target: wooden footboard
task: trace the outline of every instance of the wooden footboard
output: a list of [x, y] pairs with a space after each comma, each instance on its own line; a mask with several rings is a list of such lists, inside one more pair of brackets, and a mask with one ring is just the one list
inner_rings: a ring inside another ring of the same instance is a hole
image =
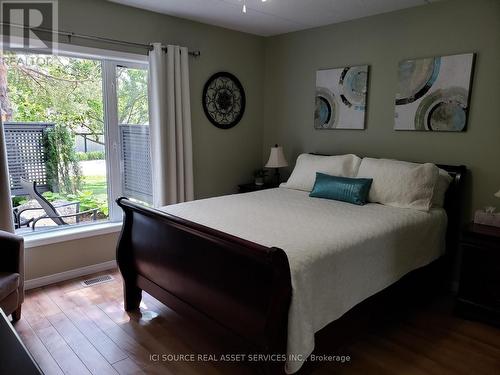
[[142, 289], [178, 312], [208, 318], [229, 329], [243, 338], [254, 348], [260, 351], [285, 353], [288, 312], [291, 295], [291, 280], [287, 257], [281, 249], [262, 246], [154, 209], [150, 209], [122, 197], [116, 201], [125, 214], [123, 227], [117, 249], [117, 261], [124, 280], [125, 309], [130, 310], [139, 308]]

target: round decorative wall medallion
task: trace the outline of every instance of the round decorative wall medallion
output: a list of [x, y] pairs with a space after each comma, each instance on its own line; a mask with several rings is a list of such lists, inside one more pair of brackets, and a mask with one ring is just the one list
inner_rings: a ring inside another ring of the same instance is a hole
[[228, 129], [234, 127], [241, 119], [244, 113], [245, 107], [245, 93], [243, 87], [238, 79], [232, 74], [225, 72], [218, 72], [211, 76], [206, 83], [203, 90], [203, 108], [207, 117], [214, 126], [223, 129]]

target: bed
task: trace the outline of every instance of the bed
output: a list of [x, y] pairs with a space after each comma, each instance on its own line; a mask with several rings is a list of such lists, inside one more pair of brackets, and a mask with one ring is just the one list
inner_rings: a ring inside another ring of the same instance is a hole
[[213, 198], [153, 209], [142, 206], [124, 198], [117, 200], [126, 215], [117, 250], [117, 261], [124, 280], [125, 310], [138, 309], [143, 289], [176, 311], [214, 321], [235, 333], [245, 340], [254, 353], [287, 353], [286, 373], [297, 372], [313, 349], [315, 333], [345, 314], [354, 306], [396, 282], [406, 274], [442, 259], [445, 249], [455, 248], [458, 232], [461, 190], [465, 168], [439, 165], [454, 178], [446, 194], [445, 206], [426, 212], [390, 207], [379, 204], [359, 206], [337, 201], [310, 198], [306, 192], [283, 188]]

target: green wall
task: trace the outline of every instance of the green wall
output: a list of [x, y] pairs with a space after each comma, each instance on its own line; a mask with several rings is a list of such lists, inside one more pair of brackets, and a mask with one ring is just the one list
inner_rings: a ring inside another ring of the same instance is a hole
[[[262, 149], [264, 53], [264, 38], [129, 7], [101, 0], [59, 0], [59, 28], [63, 30], [141, 43], [161, 42], [165, 44], [179, 44], [201, 52], [201, 58], [190, 58], [190, 79], [193, 137], [194, 161], [195, 195], [199, 198], [230, 193], [236, 190], [237, 184], [250, 181], [253, 170], [262, 164]], [[247, 105], [244, 117], [238, 126], [230, 130], [221, 130], [210, 124], [203, 112], [201, 100], [203, 86], [210, 75], [218, 71], [228, 71], [236, 75], [245, 87], [247, 98]], [[142, 52], [114, 45], [94, 44], [73, 38], [73, 43], [96, 47], [123, 50], [131, 52]], [[62, 37], [60, 42], [67, 42]]]
[[[492, 195], [500, 186], [500, 59], [500, 0], [454, 0], [321, 28], [269, 38], [263, 38], [110, 3], [102, 0], [59, 0], [60, 29], [142, 43], [157, 41], [188, 46], [192, 50], [199, 49], [203, 53], [199, 59], [191, 59], [190, 70], [195, 180], [195, 193], [198, 198], [233, 192], [237, 184], [251, 179], [252, 170], [262, 165], [268, 155], [268, 147], [277, 142], [283, 145], [290, 162], [301, 152], [320, 151], [327, 153], [355, 152], [361, 155], [381, 156], [411, 160], [466, 164], [472, 171], [468, 193], [472, 198], [472, 208], [497, 203]], [[399, 59], [476, 51], [477, 56], [468, 131], [459, 134], [404, 132], [393, 132], [394, 93], [396, 86], [396, 69]], [[370, 75], [366, 131], [313, 131], [313, 113], [316, 69], [369, 63]], [[69, 253], [65, 242], [30, 249], [26, 256], [27, 279], [43, 276], [113, 259], [116, 233], [98, 237], [81, 239], [70, 245], [77, 250]], [[213, 127], [204, 116], [200, 100], [203, 84], [213, 72], [227, 70], [238, 76], [245, 87], [247, 95], [247, 110], [240, 124], [230, 130], [224, 131]], [[61, 262], [48, 264], [41, 261], [49, 250], [53, 257], [61, 257]], [[82, 258], [79, 249], [98, 249], [93, 256]], [[95, 47], [128, 50], [115, 45], [89, 45]], [[75, 39], [73, 43], [87, 45], [85, 41]]]
[[[120, 5], [101, 0], [59, 0], [61, 29], [142, 43], [155, 41], [178, 44], [201, 50], [202, 57], [190, 60], [195, 179], [195, 193], [198, 198], [234, 192], [236, 184], [250, 180], [252, 171], [263, 164], [268, 155], [268, 147], [275, 143], [283, 144], [290, 162], [301, 152], [343, 153], [352, 152], [362, 155], [466, 165], [470, 168], [467, 193], [467, 210], [500, 203], [492, 196], [500, 187], [500, 109], [500, 0], [450, 0], [348, 22], [268, 38], [264, 38]], [[461, 53], [473, 52], [477, 54], [471, 98], [468, 128], [464, 133], [397, 132], [393, 130], [397, 64], [401, 59]], [[313, 126], [315, 70], [359, 64], [368, 64], [370, 68], [366, 131], [344, 130], [314, 131]], [[228, 70], [240, 78], [247, 92], [247, 109], [242, 121], [238, 126], [226, 131], [215, 128], [206, 119], [201, 106], [201, 91], [206, 80], [213, 72]], [[117, 46], [99, 44], [95, 47], [125, 49]], [[74, 40], [80, 44], [89, 44], [81, 40]]]
[[[275, 143], [283, 144], [288, 158], [292, 163], [298, 154], [303, 152], [352, 153], [368, 156], [395, 158], [412, 161], [426, 161], [453, 164], [463, 164], [469, 167], [471, 172], [468, 180], [466, 208], [470, 216], [470, 210], [487, 205], [500, 205], [500, 200], [492, 196], [500, 187], [500, 0], [449, 0], [428, 5], [329, 26], [267, 38], [265, 62], [264, 158], [268, 153], [268, 147]], [[397, 132], [393, 130], [394, 120], [394, 102], [397, 80], [397, 64], [401, 59], [453, 54], [475, 52], [477, 56], [471, 98], [468, 128], [464, 133]], [[315, 71], [321, 69], [363, 64], [370, 65], [366, 126], [366, 130], [313, 130]]]

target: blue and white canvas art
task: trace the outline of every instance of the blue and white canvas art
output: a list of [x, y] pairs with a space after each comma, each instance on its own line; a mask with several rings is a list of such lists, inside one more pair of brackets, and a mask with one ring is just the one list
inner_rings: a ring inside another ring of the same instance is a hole
[[368, 75], [368, 65], [363, 66], [345, 67], [341, 68], [322, 70], [316, 71], [316, 89], [315, 104], [314, 125], [315, 129], [364, 129], [365, 125], [365, 119], [366, 99]]
[[465, 54], [400, 61], [398, 72], [398, 87], [395, 103], [395, 130], [442, 131], [462, 132], [466, 129], [469, 105], [470, 87], [474, 58], [474, 54]]

